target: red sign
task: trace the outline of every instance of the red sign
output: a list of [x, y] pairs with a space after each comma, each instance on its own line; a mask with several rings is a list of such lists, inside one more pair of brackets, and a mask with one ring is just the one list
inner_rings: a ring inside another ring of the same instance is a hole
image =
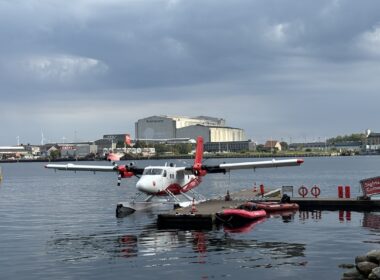
[[76, 150], [75, 146], [65, 145], [63, 146], [61, 146], [61, 150], [65, 151], [66, 150]]
[[376, 194], [380, 194], [380, 177], [375, 177], [366, 179], [360, 181], [362, 188], [363, 194], [366, 196], [374, 195]]

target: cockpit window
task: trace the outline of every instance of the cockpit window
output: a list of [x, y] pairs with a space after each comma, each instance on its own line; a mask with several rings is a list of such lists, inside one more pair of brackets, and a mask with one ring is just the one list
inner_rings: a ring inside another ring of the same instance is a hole
[[145, 169], [143, 173], [143, 175], [161, 175], [163, 171], [163, 169], [157, 168], [148, 168], [150, 169]]

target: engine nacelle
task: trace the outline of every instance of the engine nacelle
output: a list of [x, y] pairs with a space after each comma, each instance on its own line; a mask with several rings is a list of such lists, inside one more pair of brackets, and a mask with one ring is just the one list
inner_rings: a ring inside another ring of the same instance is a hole
[[122, 178], [129, 178], [135, 175], [132, 170], [131, 172], [126, 166], [118, 166], [118, 170], [119, 174], [121, 177]]
[[193, 171], [194, 175], [199, 176], [205, 176], [207, 173], [207, 171], [203, 169], [202, 170], [202, 166], [197, 164], [194, 164], [193, 169]]
[[121, 176], [123, 178], [129, 178], [135, 175], [134, 174], [134, 173], [130, 171], [126, 171], [122, 173]]

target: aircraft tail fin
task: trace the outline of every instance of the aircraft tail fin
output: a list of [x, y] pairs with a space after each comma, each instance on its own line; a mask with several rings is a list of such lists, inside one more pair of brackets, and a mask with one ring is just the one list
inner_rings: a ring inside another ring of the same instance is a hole
[[202, 164], [203, 158], [204, 146], [203, 138], [200, 136], [198, 136], [197, 139], [196, 150], [195, 154], [195, 158], [194, 165], [196, 165], [201, 166]]
[[195, 154], [195, 158], [194, 162], [193, 169], [197, 175], [203, 176], [206, 175], [206, 171], [204, 170], [202, 170], [202, 165], [204, 149], [204, 144], [203, 137], [199, 136], [197, 138], [196, 150]]

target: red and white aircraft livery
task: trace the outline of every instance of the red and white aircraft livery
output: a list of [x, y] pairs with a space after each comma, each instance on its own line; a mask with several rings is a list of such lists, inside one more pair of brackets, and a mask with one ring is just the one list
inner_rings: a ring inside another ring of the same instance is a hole
[[[93, 165], [59, 164], [49, 164], [44, 167], [59, 170], [77, 171], [108, 172], [114, 172], [118, 174], [118, 185], [120, 185], [121, 178], [129, 178], [136, 175], [139, 179], [136, 185], [138, 191], [148, 196], [141, 202], [134, 201], [127, 203], [118, 204], [117, 214], [121, 211], [132, 212], [141, 208], [146, 208], [147, 203], [157, 196], [167, 196], [169, 200], [176, 203], [181, 206], [185, 206], [189, 205], [194, 201], [194, 197], [197, 197], [197, 202], [204, 200], [203, 196], [195, 193], [193, 189], [197, 187], [202, 181], [202, 177], [210, 173], [224, 173], [237, 169], [245, 169], [268, 168], [290, 166], [297, 166], [303, 163], [303, 159], [294, 159], [261, 161], [232, 163], [225, 163], [217, 165], [208, 165], [202, 164], [203, 156], [203, 138], [198, 136], [194, 164], [191, 166], [178, 167], [171, 164], [163, 166], [148, 166], [143, 169], [132, 164], [128, 165], [99, 166]], [[185, 198], [185, 202], [179, 199], [179, 195]], [[188, 192], [192, 193], [192, 196], [187, 195]]]

